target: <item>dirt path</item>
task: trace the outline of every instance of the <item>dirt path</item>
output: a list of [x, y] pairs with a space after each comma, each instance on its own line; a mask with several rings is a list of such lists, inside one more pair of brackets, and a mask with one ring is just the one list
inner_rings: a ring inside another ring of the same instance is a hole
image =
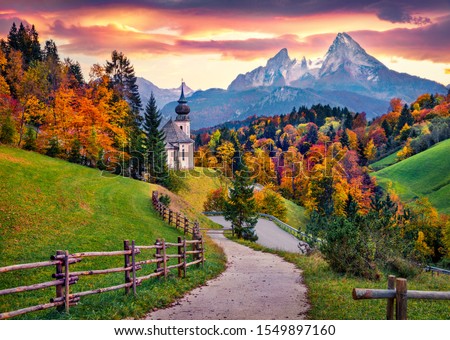
[[259, 252], [226, 239], [221, 233], [215, 233], [210, 234], [213, 240], [223, 248], [228, 259], [228, 267], [218, 278], [208, 281], [207, 285], [194, 290], [168, 308], [152, 312], [145, 319], [180, 320], [198, 319], [203, 320], [209, 319], [216, 320], [229, 319], [233, 320], [246, 319], [264, 320], [275, 319], [279, 320], [286, 319], [304, 319], [309, 307], [306, 296], [306, 288], [302, 283], [301, 271], [296, 268], [293, 264], [286, 262], [276, 255]]
[[[299, 241], [297, 238], [283, 230], [279, 227], [273, 222], [262, 218], [259, 218], [257, 223], [255, 227], [255, 231], [258, 237], [257, 243], [269, 248], [282, 250], [292, 252], [299, 253], [300, 251], [298, 247]], [[211, 220], [227, 228], [231, 228], [231, 222], [225, 220], [224, 216], [208, 216]]]

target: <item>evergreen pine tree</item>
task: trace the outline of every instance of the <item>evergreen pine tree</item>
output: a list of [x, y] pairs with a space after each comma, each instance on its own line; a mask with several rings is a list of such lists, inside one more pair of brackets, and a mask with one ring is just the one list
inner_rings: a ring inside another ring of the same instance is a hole
[[18, 50], [19, 49], [18, 40], [17, 34], [18, 34], [17, 28], [15, 23], [14, 21], [8, 35], [8, 44], [10, 49]]
[[23, 147], [25, 150], [34, 151], [36, 150], [36, 133], [34, 129], [30, 127], [28, 127], [25, 136], [24, 141], [25, 143]]
[[0, 128], [0, 143], [7, 144], [11, 144], [13, 143], [16, 132], [16, 130], [14, 122], [11, 116], [11, 114], [7, 114]]
[[381, 127], [384, 129], [386, 137], [388, 137], [392, 135], [392, 128], [391, 126], [386, 119], [382, 121]]
[[414, 122], [414, 119], [412, 115], [410, 110], [406, 104], [405, 104], [402, 110], [398, 121], [397, 128], [397, 132], [401, 131], [405, 124], [407, 124], [410, 126], [412, 126]]
[[349, 148], [350, 143], [348, 134], [346, 129], [345, 129], [342, 134], [341, 140], [340, 140], [342, 147], [346, 147]]
[[165, 148], [165, 137], [163, 131], [159, 130], [162, 117], [156, 105], [156, 101], [152, 91], [149, 101], [146, 106], [144, 116], [143, 130], [144, 130], [146, 137], [145, 141], [146, 151], [146, 156], [150, 178], [151, 181], [162, 185], [167, 186], [169, 181], [168, 176], [167, 156]]
[[231, 221], [233, 232], [237, 237], [246, 239], [247, 240], [256, 241], [258, 237], [255, 233], [254, 228], [258, 219], [256, 202], [253, 193], [253, 181], [251, 180], [250, 173], [245, 163], [242, 163], [242, 167], [240, 171], [236, 172], [234, 180], [232, 182], [232, 188], [230, 188], [230, 197], [225, 206], [224, 216], [226, 220]]

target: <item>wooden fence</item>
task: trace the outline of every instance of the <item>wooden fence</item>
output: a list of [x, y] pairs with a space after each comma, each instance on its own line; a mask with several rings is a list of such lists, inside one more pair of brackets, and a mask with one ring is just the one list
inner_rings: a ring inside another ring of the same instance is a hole
[[354, 288], [352, 293], [353, 299], [357, 300], [366, 299], [387, 299], [386, 317], [388, 321], [394, 319], [394, 308], [397, 321], [398, 320], [407, 320], [407, 303], [408, 299], [420, 299], [443, 300], [450, 300], [450, 292], [423, 291], [407, 290], [407, 280], [402, 278], [395, 278], [395, 276], [390, 275], [388, 278], [388, 290], [376, 289], [366, 289]]
[[153, 191], [152, 196], [152, 203], [156, 211], [157, 211], [164, 221], [167, 221], [168, 224], [173, 225], [178, 229], [182, 229], [185, 234], [192, 234], [193, 239], [197, 239], [201, 237], [199, 226], [199, 224], [196, 220], [195, 222], [191, 221], [184, 215], [178, 212], [173, 211], [161, 202], [159, 200], [159, 194], [157, 191]]
[[[67, 251], [58, 251], [51, 257], [50, 261], [13, 265], [5, 267], [0, 267], [0, 274], [18, 270], [55, 266], [55, 271], [52, 276], [55, 280], [46, 282], [0, 290], [0, 296], [52, 287], [56, 288], [55, 297], [50, 299], [50, 302], [12, 311], [0, 313], [0, 320], [17, 316], [23, 314], [55, 307], [59, 310], [69, 312], [69, 308], [75, 305], [85, 296], [123, 289], [127, 295], [132, 290], [136, 295], [136, 288], [144, 281], [154, 277], [166, 277], [171, 270], [177, 270], [179, 277], [185, 277], [187, 267], [194, 265], [203, 265], [205, 260], [204, 243], [200, 234], [198, 239], [190, 240], [180, 237], [175, 244], [167, 242], [163, 239], [159, 239], [152, 245], [135, 245], [135, 241], [124, 241], [123, 250], [115, 251], [71, 253]], [[74, 292], [71, 287], [83, 276], [124, 272], [124, 284], [85, 291]], [[104, 257], [107, 256], [124, 256], [124, 267], [78, 271], [74, 270], [72, 266], [88, 257]], [[147, 265], [156, 265], [155, 270], [150, 274], [138, 276], [137, 272]], [[147, 250], [155, 252], [146, 258], [137, 261], [136, 256]], [[168, 248], [176, 248], [178, 252], [171, 254], [167, 253]], [[177, 263], [173, 264], [169, 263], [170, 260]]]

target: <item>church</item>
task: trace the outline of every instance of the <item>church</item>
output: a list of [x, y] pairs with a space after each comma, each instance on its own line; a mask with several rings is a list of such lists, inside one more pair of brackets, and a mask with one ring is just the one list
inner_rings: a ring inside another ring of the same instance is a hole
[[181, 95], [178, 101], [178, 104], [175, 109], [177, 115], [174, 122], [171, 118], [162, 129], [165, 135], [165, 147], [167, 154], [167, 160], [169, 169], [180, 170], [188, 170], [194, 168], [194, 142], [190, 137], [190, 116], [189, 118], [190, 109], [184, 95], [184, 82], [182, 82], [181, 89]]

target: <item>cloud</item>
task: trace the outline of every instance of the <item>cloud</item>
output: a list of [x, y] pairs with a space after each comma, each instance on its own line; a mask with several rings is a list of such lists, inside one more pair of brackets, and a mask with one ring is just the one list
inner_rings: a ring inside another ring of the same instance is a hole
[[448, 68], [444, 70], [445, 75], [446, 74], [450, 74], [450, 68]]
[[421, 24], [428, 22], [428, 18], [415, 15], [417, 13], [431, 11], [449, 11], [448, 0], [398, 0], [394, 1], [382, 0], [349, 0], [345, 1], [327, 0], [318, 1], [312, 0], [257, 0], [230, 0], [226, 1], [220, 0], [85, 0], [71, 1], [49, 0], [42, 2], [31, 0], [16, 0], [7, 5], [11, 9], [34, 11], [64, 11], [82, 8], [88, 8], [92, 9], [110, 7], [158, 9], [179, 12], [183, 12], [187, 15], [206, 16], [212, 13], [224, 15], [233, 14], [242, 14], [248, 17], [257, 16], [301, 16], [317, 14], [343, 12], [351, 13], [370, 12], [375, 13], [380, 19], [392, 22], [405, 22]]
[[450, 63], [450, 35], [447, 33], [450, 32], [450, 15], [441, 18], [434, 23], [429, 25], [412, 29], [394, 29], [380, 32], [374, 31], [359, 31], [351, 32], [351, 36], [355, 39], [369, 52], [382, 54], [388, 56], [397, 56], [412, 60], [429, 60], [435, 62]]
[[419, 4], [414, 4], [414, 2], [408, 2], [406, 3], [402, 1], [393, 2], [391, 1], [381, 1], [367, 7], [374, 10], [378, 18], [394, 23], [409, 23], [421, 26], [424, 25], [431, 24], [431, 19], [427, 17], [412, 15], [411, 12], [415, 10], [419, 10], [420, 8]]

